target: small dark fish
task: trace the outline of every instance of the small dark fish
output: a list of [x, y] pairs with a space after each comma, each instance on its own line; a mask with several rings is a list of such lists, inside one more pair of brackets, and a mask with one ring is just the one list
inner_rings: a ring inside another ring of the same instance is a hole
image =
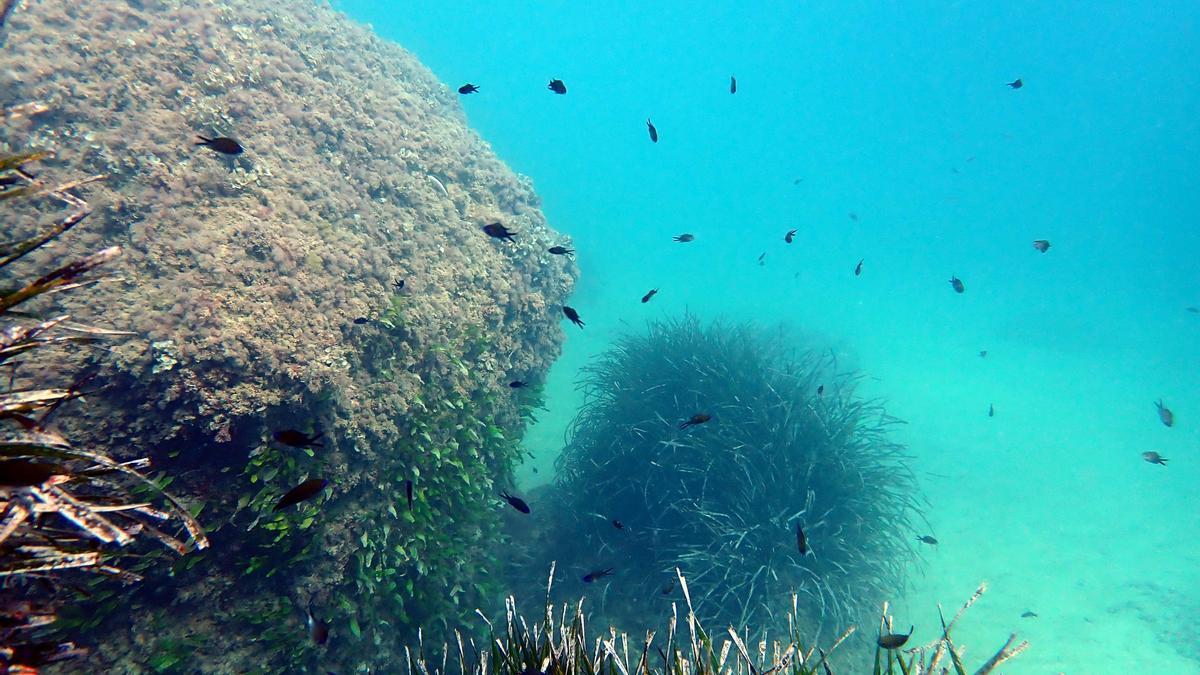
[[569, 257], [574, 255], [575, 251], [573, 249], [569, 249], [562, 246], [554, 246], [548, 249], [549, 253], [557, 255], [565, 255]]
[[591, 583], [599, 579], [613, 574], [613, 568], [608, 568], [601, 570], [593, 571], [582, 577], [583, 583]]
[[878, 638], [878, 646], [885, 649], [897, 649], [901, 647], [906, 643], [913, 632], [914, 628], [910, 626], [910, 630], [908, 634], [900, 634], [896, 633], [883, 635]]
[[994, 404], [989, 404], [988, 415], [988, 417], [994, 417]]
[[288, 429], [273, 433], [273, 438], [278, 442], [289, 446], [298, 448], [321, 447], [323, 444], [318, 440], [323, 436], [323, 432], [317, 432], [310, 436], [304, 433], [294, 429]]
[[494, 238], [505, 239], [512, 240], [514, 236], [519, 233], [508, 230], [505, 226], [498, 222], [486, 225], [482, 228], [485, 233]]
[[797, 178], [793, 180], [793, 185], [798, 185], [805, 179], [801, 178]]
[[702, 413], [696, 413], [687, 420], [679, 424], [678, 428], [682, 430], [692, 426], [701, 424], [710, 421], [712, 416]]
[[808, 544], [806, 535], [803, 530], [801, 525], [797, 522], [796, 529], [796, 538], [798, 550], [803, 557], [810, 551]]
[[624, 525], [620, 520], [614, 519], [611, 521], [614, 527], [619, 530], [624, 529]]
[[23, 460], [7, 460], [0, 462], [0, 487], [29, 487], [42, 485], [56, 475], [66, 475], [66, 471], [58, 465], [46, 463], [36, 463]]
[[988, 354], [988, 350], [981, 350], [979, 353], [980, 358], [986, 358]]
[[410, 479], [405, 479], [405, 489], [408, 506], [410, 512], [413, 508], [414, 498], [414, 482]]
[[548, 85], [548, 89], [557, 94], [564, 95], [567, 93], [567, 89], [563, 81], [559, 79], [552, 79]]
[[526, 387], [527, 383], [524, 381], [519, 380], [515, 380], [510, 382], [508, 386], [515, 389]]
[[1028, 610], [1021, 614], [1021, 618], [1038, 618], [1038, 614], [1032, 611]]
[[685, 233], [680, 235], [674, 236], [673, 239], [675, 242], [684, 243], [690, 242], [695, 239], [694, 235], [689, 233]]
[[366, 317], [356, 317], [353, 321], [354, 324], [359, 325], [363, 325], [369, 323], [369, 319]]
[[796, 229], [792, 229], [787, 232], [785, 236], [785, 242], [789, 244], [793, 242], [795, 235], [797, 231]]
[[229, 155], [238, 155], [244, 152], [243, 147], [236, 141], [230, 138], [224, 137], [219, 137], [210, 139], [202, 136], [196, 136], [200, 140], [194, 145], [201, 146], [205, 146], [219, 153]]
[[14, 185], [20, 181], [20, 177], [14, 174], [12, 175], [0, 175], [0, 187], [8, 187]]
[[766, 252], [762, 252], [759, 257], [757, 261], [760, 266], [764, 266], [765, 264], [765, 258]]
[[1045, 253], [1051, 246], [1050, 242], [1047, 240], [1035, 240], [1033, 243], [1033, 247], [1041, 253]]
[[1023, 85], [1023, 80], [1019, 78], [1011, 82], [1005, 84], [1011, 88], [1014, 89], [1020, 89]]
[[1152, 451], [1148, 451], [1141, 454], [1143, 458], [1148, 463], [1166, 466], [1169, 460], [1161, 456], [1158, 452]]
[[1188, 307], [1187, 306], [1186, 311], [1196, 314], [1200, 314], [1200, 308], [1196, 307]]
[[735, 94], [737, 90], [737, 82], [735, 77], [731, 75], [730, 80], [730, 93]]
[[662, 587], [661, 592], [662, 595], [669, 595], [673, 592], [676, 583], [674, 579], [671, 579], [667, 584]]
[[955, 276], [953, 276], [949, 282], [956, 293], [962, 294], [965, 290], [965, 287], [962, 281]]
[[564, 315], [573, 323], [582, 329], [584, 327], [584, 323], [575, 309], [564, 305], [562, 308]]
[[920, 542], [931, 545], [936, 545], [939, 543], [937, 539], [932, 536], [928, 535], [922, 535], [924, 536], [919, 536], [915, 539]]
[[817, 390], [817, 394], [820, 398], [823, 394], [825, 388], [823, 384], [818, 386]]
[[509, 495], [508, 493], [501, 491], [500, 496], [505, 500], [514, 508], [520, 512], [526, 514], [530, 514], [531, 510], [528, 504], [523, 500], [517, 497]]
[[324, 479], [309, 479], [300, 484], [285, 494], [273, 507], [273, 511], [278, 511], [282, 509], [312, 498], [317, 495], [328, 485], [328, 481]]
[[849, 214], [848, 212], [848, 217], [853, 221], [857, 222], [859, 219], [858, 215], [854, 212], [850, 212]]
[[646, 303], [650, 301], [658, 292], [657, 288], [651, 290], [644, 295], [641, 300], [642, 303]]
[[479, 87], [471, 83], [467, 83], [458, 88], [458, 94], [466, 95], [479, 92]]
[[311, 640], [318, 645], [323, 645], [327, 643], [329, 632], [329, 626], [324, 620], [320, 620], [315, 618], [310, 608], [306, 609], [307, 621], [307, 627]]
[[398, 292], [403, 290], [405, 286], [405, 280], [401, 279], [393, 282], [392, 286], [394, 290]]
[[860, 276], [862, 271], [862, 267], [865, 259], [860, 259], [854, 269], [854, 276]]
[[647, 122], [646, 122], [650, 139], [654, 143], [658, 143], [658, 133], [655, 127], [652, 123], [648, 117]]
[[1159, 418], [1164, 425], [1168, 427], [1172, 427], [1174, 423], [1174, 416], [1172, 411], [1163, 405], [1161, 398], [1159, 401], [1155, 402]]

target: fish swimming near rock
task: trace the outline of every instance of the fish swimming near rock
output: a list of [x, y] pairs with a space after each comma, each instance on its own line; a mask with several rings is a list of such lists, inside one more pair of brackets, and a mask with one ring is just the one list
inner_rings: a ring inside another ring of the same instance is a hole
[[1174, 423], [1174, 414], [1169, 408], [1165, 407], [1161, 399], [1155, 403], [1160, 421], [1167, 427], [1172, 427]]
[[646, 122], [650, 139], [654, 143], [658, 143], [658, 133], [655, 127], [648, 117]]
[[306, 620], [307, 628], [310, 638], [315, 645], [323, 645], [327, 643], [329, 632], [329, 626], [324, 620], [316, 619], [310, 608], [306, 608]]
[[463, 95], [467, 95], [479, 92], [479, 87], [471, 83], [467, 83], [458, 88], [458, 93]]
[[680, 243], [687, 243], [693, 241], [695, 238], [693, 234], [688, 233], [684, 233], [673, 237], [673, 241]]
[[525, 381], [517, 380], [509, 382], [508, 386], [515, 389], [527, 387], [527, 383]]
[[659, 289], [655, 288], [646, 293], [641, 299], [642, 304], [649, 302], [658, 292]]
[[548, 89], [557, 94], [564, 95], [567, 93], [567, 89], [564, 83], [561, 79], [552, 79], [548, 85]]
[[219, 153], [232, 156], [243, 154], [244, 149], [236, 140], [226, 137], [207, 138], [202, 136], [196, 136], [200, 140], [194, 144], [197, 146], [205, 146]]
[[307, 500], [312, 498], [319, 494], [328, 484], [327, 480], [318, 478], [304, 481], [289, 491], [282, 497], [278, 501], [271, 511], [275, 512]]
[[938, 544], [938, 540], [932, 536], [928, 535], [924, 535], [916, 537], [917, 541], [930, 545], [936, 546]]
[[861, 276], [862, 268], [864, 263], [864, 259], [860, 259], [854, 269], [854, 276]]
[[1033, 241], [1033, 247], [1040, 252], [1043, 253], [1047, 252], [1051, 245], [1049, 241], [1041, 239]]
[[323, 436], [323, 432], [318, 431], [311, 435], [309, 435], [294, 429], [285, 429], [287, 430], [278, 431], [273, 434], [274, 440], [282, 444], [297, 448], [323, 447], [323, 443], [318, 440]]
[[590, 572], [581, 578], [584, 583], [592, 583], [599, 579], [613, 574], [613, 568], [605, 568], [607, 569], [598, 570]]
[[802, 556], [806, 556], [810, 550], [808, 544], [806, 535], [800, 523], [797, 523], [796, 528], [796, 535], [797, 549]]
[[955, 292], [961, 294], [965, 292], [965, 286], [961, 280], [955, 276], [952, 275], [952, 279], [948, 280]]
[[708, 422], [712, 419], [710, 415], [702, 413], [697, 413], [692, 416], [678, 425], [678, 428], [682, 430], [690, 427]]
[[735, 76], [730, 76], [730, 94], [736, 94], [737, 90], [737, 82]]
[[531, 510], [528, 504], [523, 500], [517, 497], [511, 495], [503, 491], [500, 494], [501, 498], [508, 502], [513, 508], [524, 514], [530, 514]]
[[403, 290], [405, 286], [405, 279], [399, 279], [394, 281], [392, 285], [394, 291], [399, 292]]
[[915, 626], [910, 626], [910, 633], [904, 634], [894, 633], [880, 636], [877, 642], [880, 647], [886, 649], [897, 649], [901, 647], [908, 641], [914, 630]]
[[13, 174], [11, 175], [0, 175], [0, 188], [8, 187], [17, 184], [21, 179], [19, 175]]
[[1142, 452], [1142, 458], [1148, 463], [1166, 466], [1169, 460], [1155, 451]]
[[797, 230], [793, 229], [788, 231], [785, 235], [784, 241], [789, 244], [793, 242]]
[[561, 307], [564, 315], [573, 323], [582, 329], [584, 327], [584, 323], [575, 309], [565, 305]]
[[508, 230], [505, 226], [498, 222], [485, 225], [482, 229], [485, 233], [494, 238], [511, 240], [519, 233]]
[[364, 325], [370, 322], [369, 318], [360, 316], [353, 319], [353, 323], [357, 325]]
[[574, 255], [575, 251], [571, 249], [561, 246], [554, 246], [547, 249], [549, 253], [556, 255], [564, 255], [570, 257]]
[[1015, 90], [1015, 89], [1019, 89], [1023, 87], [1023, 81], [1021, 78], [1017, 78], [1017, 79], [1011, 82], [1005, 84], [1011, 88]]

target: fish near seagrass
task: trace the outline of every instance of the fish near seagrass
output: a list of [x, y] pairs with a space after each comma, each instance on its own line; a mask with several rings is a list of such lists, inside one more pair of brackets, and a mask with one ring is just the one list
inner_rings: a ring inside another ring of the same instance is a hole
[[605, 568], [607, 569], [598, 570], [590, 572], [581, 579], [585, 583], [591, 583], [599, 579], [613, 574], [613, 568]]
[[965, 290], [965, 286], [961, 280], [955, 276], [952, 275], [952, 277], [949, 282], [956, 293], [962, 294]]
[[322, 447], [324, 445], [318, 440], [323, 436], [323, 432], [318, 431], [310, 436], [304, 433], [294, 429], [285, 429], [287, 430], [278, 431], [273, 434], [274, 440], [282, 444], [297, 448], [301, 448]]
[[803, 556], [807, 555], [810, 549], [808, 545], [807, 538], [800, 523], [797, 523], [796, 528], [796, 534], [797, 548], [800, 554]]
[[1143, 453], [1142, 454], [1142, 458], [1148, 463], [1166, 466], [1169, 460], [1155, 451], [1148, 451]]
[[1040, 252], [1043, 253], [1047, 252], [1051, 245], [1048, 240], [1035, 240], [1033, 243], [1033, 247]]
[[236, 140], [226, 137], [206, 138], [202, 136], [196, 136], [200, 140], [193, 145], [207, 147], [219, 153], [233, 156], [238, 155], [243, 153], [244, 149]]
[[298, 485], [285, 494], [275, 505], [272, 510], [274, 512], [310, 499], [316, 496], [328, 485], [328, 481], [324, 479], [309, 479]]
[[405, 489], [408, 507], [410, 511], [413, 509], [414, 497], [414, 482], [410, 479], [405, 479]]
[[711, 416], [703, 413], [697, 413], [678, 425], [678, 428], [682, 430], [697, 425], [705, 423], [711, 420]]
[[617, 519], [613, 519], [611, 522], [614, 527], [619, 530], [624, 529], [624, 525], [621, 521]]
[[900, 648], [906, 643], [912, 634], [915, 627], [911, 626], [909, 633], [905, 634], [894, 633], [880, 636], [878, 639], [877, 644], [882, 648], [891, 650]]
[[564, 95], [567, 93], [567, 89], [564, 83], [561, 79], [552, 79], [549, 83], [547, 88], [557, 94]]
[[565, 305], [561, 307], [564, 315], [573, 323], [582, 329], [584, 327], [584, 323], [575, 309]]
[[324, 620], [316, 619], [310, 608], [306, 608], [306, 625], [310, 638], [315, 645], [325, 645], [328, 639], [329, 633], [329, 626]]
[[1161, 422], [1168, 427], [1172, 427], [1174, 423], [1174, 417], [1173, 413], [1169, 408], [1165, 407], [1161, 399], [1154, 403], [1155, 405]]
[[658, 133], [655, 126], [654, 126], [649, 118], [648, 118], [646, 122], [650, 139], [654, 143], [658, 143]]
[[658, 293], [658, 289], [652, 289], [643, 296], [641, 300], [643, 304], [648, 302]]
[[471, 83], [467, 83], [458, 88], [458, 93], [463, 95], [467, 95], [479, 92], [479, 87]]
[[498, 222], [487, 224], [482, 228], [485, 233], [494, 238], [510, 240], [518, 233], [513, 231], [508, 230], [505, 226]]
[[508, 502], [513, 508], [524, 514], [530, 514], [531, 510], [528, 504], [523, 500], [517, 497], [511, 495], [504, 491], [500, 493], [501, 498]]

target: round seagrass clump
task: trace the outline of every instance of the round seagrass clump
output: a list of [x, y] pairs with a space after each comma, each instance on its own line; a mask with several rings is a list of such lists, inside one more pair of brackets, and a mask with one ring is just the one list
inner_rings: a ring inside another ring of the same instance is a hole
[[[914, 519], [921, 518], [921, 499], [905, 451], [884, 433], [894, 423], [879, 404], [854, 397], [855, 377], [837, 373], [832, 356], [794, 353], [784, 331], [720, 322], [704, 325], [692, 316], [652, 323], [645, 334], [627, 335], [583, 372], [585, 403], [569, 430], [567, 445], [557, 463], [556, 499], [563, 506], [556, 525], [571, 534], [556, 541], [556, 557], [571, 570], [614, 568], [614, 574], [596, 583], [593, 594], [605, 614], [615, 617], [652, 610], [659, 600], [679, 599], [671, 580], [676, 566], [685, 574], [698, 617], [708, 626], [780, 627], [792, 593], [798, 594], [800, 616], [832, 630], [857, 621], [901, 589], [905, 564], [914, 556]], [[680, 428], [696, 414], [712, 416], [709, 421]], [[796, 526], [804, 531], [808, 553], [801, 554]]]

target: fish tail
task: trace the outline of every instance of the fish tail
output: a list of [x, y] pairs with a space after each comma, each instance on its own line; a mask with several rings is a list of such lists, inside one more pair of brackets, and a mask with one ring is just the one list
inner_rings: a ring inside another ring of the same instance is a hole
[[197, 137], [201, 141], [194, 144], [196, 145], [206, 145], [212, 142], [213, 139], [206, 138], [202, 136], [197, 135]]

